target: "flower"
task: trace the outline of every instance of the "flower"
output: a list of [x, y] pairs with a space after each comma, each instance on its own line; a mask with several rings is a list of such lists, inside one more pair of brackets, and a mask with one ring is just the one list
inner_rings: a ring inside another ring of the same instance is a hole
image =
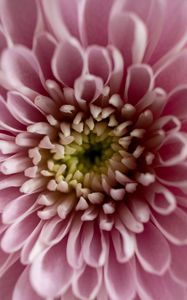
[[139, 300], [186, 299], [187, 273], [186, 261], [187, 241], [187, 191], [186, 187], [187, 179], [187, 51], [185, 47], [187, 40], [186, 1], [153, 0], [149, 1], [121, 0], [39, 0], [2, 0], [0, 4], [1, 19], [0, 28], [1, 67], [0, 72], [0, 191], [0, 239], [0, 298], [7, 300], [43, 300], [68, 300], [72, 299], [91, 300]]

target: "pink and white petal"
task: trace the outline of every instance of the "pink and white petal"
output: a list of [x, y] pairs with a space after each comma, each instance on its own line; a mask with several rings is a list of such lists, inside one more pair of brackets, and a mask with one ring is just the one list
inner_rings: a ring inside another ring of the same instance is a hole
[[26, 169], [31, 166], [31, 164], [30, 160], [24, 152], [22, 153], [18, 153], [4, 159], [4, 160], [0, 165], [0, 170], [2, 174], [8, 175], [20, 173], [24, 171]]
[[170, 192], [170, 190], [163, 186], [158, 183], [155, 183], [151, 188], [147, 190], [146, 194], [145, 198], [146, 196], [147, 201], [152, 208], [153, 210], [162, 215], [168, 215], [172, 213], [176, 208], [177, 204], [176, 198], [174, 194], [175, 193]]
[[134, 65], [128, 68], [127, 75], [125, 87], [125, 97], [129, 100], [127, 101], [133, 105], [137, 104], [140, 99], [144, 97], [147, 93], [153, 89], [154, 83], [153, 72], [151, 68], [147, 65], [143, 64], [139, 65]]
[[68, 291], [67, 291], [61, 296], [60, 300], [79, 300], [73, 293], [72, 289], [70, 289], [72, 288], [68, 289]]
[[74, 277], [72, 286], [74, 294], [76, 295], [78, 299], [87, 300], [94, 300], [96, 297], [99, 291], [102, 281], [102, 269], [100, 268], [93, 268], [87, 265], [84, 265], [86, 266], [79, 271], [78, 270]]
[[141, 264], [143, 269], [148, 272], [155, 274], [161, 275], [167, 270], [169, 266], [171, 261], [171, 257], [170, 250], [168, 243], [160, 232], [154, 225], [149, 222], [144, 225], [144, 232], [136, 235], [136, 240], [137, 244], [136, 253], [138, 259]]
[[10, 203], [13, 200], [21, 195], [21, 193], [20, 193], [18, 188], [13, 187], [9, 187], [9, 188], [1, 190], [0, 195], [0, 212], [4, 212], [3, 211], [6, 205]]
[[155, 300], [167, 299], [174, 300], [178, 299], [185, 300], [186, 298], [186, 293], [184, 287], [178, 284], [172, 279], [171, 275], [167, 272], [161, 276], [157, 275], [154, 275], [144, 271], [140, 266], [141, 265], [137, 264], [137, 283], [138, 295], [139, 293], [141, 299], [150, 300], [154, 299]]
[[23, 218], [27, 215], [34, 209], [36, 200], [36, 196], [34, 195], [22, 195], [18, 197], [15, 196], [15, 198], [7, 204], [2, 213], [2, 217], [3, 223], [7, 224], [11, 224], [16, 222], [18, 219]]
[[6, 176], [8, 175], [2, 175], [0, 172], [0, 190], [6, 189], [12, 187], [10, 188], [15, 187], [21, 188], [20, 187], [25, 181], [25, 177], [22, 173]]
[[22, 299], [33, 300], [41, 300], [44, 298], [42, 298], [37, 294], [36, 293], [32, 287], [30, 283], [29, 272], [30, 272], [30, 268], [28, 267], [26, 267], [24, 271], [22, 273], [18, 279], [14, 288], [13, 297], [12, 295], [12, 300], [18, 300]]
[[33, 53], [28, 49], [22, 46], [16, 46], [5, 50], [2, 55], [2, 69], [8, 79], [10, 84], [15, 88], [25, 93], [31, 90], [32, 91], [37, 92], [42, 94], [46, 92], [45, 91], [43, 86], [44, 80], [37, 60]]
[[34, 261], [31, 267], [30, 279], [32, 285], [36, 291], [41, 297], [48, 298], [54, 298], [64, 293], [69, 286], [72, 280], [73, 270], [69, 265], [67, 261], [66, 254], [66, 247], [67, 241], [65, 238], [61, 243], [49, 248], [38, 256]]
[[41, 236], [41, 241], [42, 241], [47, 245], [51, 246], [58, 243], [61, 240], [67, 235], [71, 227], [72, 221], [72, 217], [70, 216], [63, 220], [61, 218], [57, 217], [55, 217], [45, 223], [42, 229]]
[[114, 94], [119, 91], [122, 81], [124, 69], [124, 61], [122, 55], [119, 50], [111, 45], [108, 48], [111, 57], [112, 63], [112, 70], [109, 82], [110, 90], [112, 94]]
[[106, 46], [108, 42], [108, 25], [112, 6], [114, 2], [114, 0], [103, 0], [102, 2], [99, 0], [84, 0], [82, 4], [82, 5], [79, 16], [80, 30], [80, 35], [82, 43], [86, 46], [89, 45], [94, 44], [104, 46]]
[[5, 274], [1, 277], [0, 282], [0, 299], [12, 300], [12, 297], [15, 285], [17, 281], [17, 280], [24, 269], [25, 267], [18, 261], [10, 267]]
[[181, 187], [185, 187], [187, 184], [187, 165], [184, 161], [184, 163], [180, 163], [173, 166], [163, 166], [155, 167], [155, 172], [157, 177], [159, 181], [169, 186]]
[[43, 33], [42, 33], [35, 38], [34, 43], [33, 50], [37, 58], [43, 73], [46, 80], [49, 79], [53, 79], [54, 76], [53, 75], [51, 67], [51, 62], [56, 46], [56, 41], [49, 33], [45, 32]]
[[187, 214], [180, 208], [176, 208], [171, 214], [167, 216], [163, 216], [157, 213], [152, 211], [152, 218], [153, 222], [168, 240], [177, 245], [186, 245], [187, 243]]
[[108, 81], [109, 81], [112, 67], [111, 62], [109, 55], [109, 54], [105, 48], [97, 46], [90, 46], [87, 50], [88, 67], [89, 73], [94, 75], [103, 79], [103, 83], [104, 81], [106, 85]]
[[168, 99], [166, 104], [164, 108], [163, 114], [166, 115], [174, 115], [180, 119], [185, 119], [187, 114], [187, 86], [183, 86], [173, 90], [168, 96]]
[[114, 300], [128, 299], [130, 300], [134, 298], [136, 290], [135, 281], [135, 279], [132, 268], [131, 261], [129, 261], [124, 264], [120, 263], [116, 260], [116, 256], [113, 247], [110, 248], [109, 258], [107, 263], [104, 268], [104, 275], [107, 292], [111, 299]]
[[173, 133], [172, 135], [168, 135], [164, 140], [161, 146], [158, 150], [159, 158], [159, 160], [162, 166], [171, 166], [176, 165], [179, 163], [181, 163], [186, 160], [187, 156], [187, 146], [186, 135], [185, 135], [181, 133]]
[[6, 36], [3, 31], [1, 27], [0, 28], [0, 55], [1, 53], [7, 46], [7, 41]]
[[185, 67], [185, 66], [187, 62], [187, 50], [183, 50], [183, 51], [172, 57], [164, 63], [162, 63], [160, 67], [158, 69], [155, 74], [155, 85], [160, 87], [164, 89], [168, 92], [173, 91], [171, 90], [176, 89], [176, 87], [180, 85], [187, 84], [187, 71]]
[[173, 277], [178, 283], [186, 286], [187, 284], [187, 266], [185, 262], [186, 260], [187, 246], [178, 246], [171, 244], [170, 243], [170, 247], [172, 258], [171, 265], [170, 267], [171, 273]]
[[43, 121], [45, 120], [44, 116], [39, 110], [33, 103], [30, 99], [18, 92], [9, 92], [7, 98], [7, 106], [11, 112], [12, 115], [21, 123], [25, 125], [29, 125], [34, 123]]
[[44, 13], [48, 24], [49, 24], [50, 28], [58, 40], [65, 40], [70, 38], [71, 34], [75, 34], [77, 37], [78, 33], [78, 1], [74, 0], [72, 1], [60, 0], [62, 1], [56, 0], [53, 1], [49, 0], [41, 0], [42, 4]]
[[4, 127], [2, 128], [4, 129], [11, 132], [19, 132], [23, 130], [24, 128], [24, 126], [17, 121], [12, 115], [9, 110], [6, 103], [5, 102], [0, 95], [0, 109], [1, 113], [0, 126]]
[[19, 220], [15, 223], [10, 226], [5, 232], [2, 238], [1, 242], [1, 246], [4, 251], [8, 253], [11, 253], [17, 251], [22, 248], [22, 247], [27, 239], [35, 228], [39, 222], [40, 220], [37, 216], [35, 212], [27, 216], [23, 219]]
[[90, 266], [95, 268], [100, 267], [105, 264], [106, 259], [107, 255], [107, 243], [104, 237], [103, 233], [96, 222], [93, 225], [93, 222], [88, 222], [88, 224], [84, 224], [82, 235], [82, 251], [85, 262]]
[[64, 41], [59, 44], [56, 49], [52, 60], [52, 68], [54, 76], [62, 83], [67, 86], [72, 87], [73, 87], [74, 81], [81, 75], [84, 66], [83, 55], [82, 49], [77, 40], [76, 40], [72, 38], [67, 41]]
[[66, 250], [67, 260], [70, 266], [73, 268], [79, 269], [80, 268], [83, 266], [83, 262], [82, 245], [81, 234], [82, 236], [82, 226], [83, 224], [78, 215], [77, 218], [75, 218], [72, 224], [72, 226], [68, 236], [67, 246]]
[[28, 0], [13, 0], [15, 1], [7, 0], [2, 0], [0, 7], [0, 13], [3, 26], [7, 32], [11, 39], [13, 43], [18, 44], [22, 44], [30, 48], [32, 47], [33, 38], [37, 24], [38, 15], [38, 11], [37, 4], [35, 0], [32, 1]]
[[98, 77], [96, 77], [90, 74], [86, 74], [78, 78], [75, 82], [74, 87], [75, 93], [75, 97], [80, 105], [81, 105], [81, 102], [93, 102], [102, 94], [104, 87], [102, 79]]
[[[157, 44], [163, 29], [164, 13], [166, 8], [165, 1], [155, 0], [151, 0], [149, 1], [145, 0], [141, 0], [141, 2], [137, 2], [136, 0], [126, 0], [128, 1], [124, 1], [124, 10], [127, 11], [132, 12], [132, 11], [142, 19], [145, 24], [148, 31], [148, 44], [146, 49], [145, 60], [146, 61], [148, 61], [155, 48]], [[158, 21], [159, 18], [159, 23]]]
[[125, 67], [127, 67], [133, 63], [139, 63], [142, 61], [145, 51], [147, 40], [147, 33], [146, 28], [144, 24], [139, 17], [131, 13], [124, 13], [120, 12], [122, 13], [117, 13], [112, 16], [110, 20], [109, 27], [109, 43], [111, 43], [115, 46], [120, 50], [122, 54], [124, 59]]
[[[151, 57], [150, 62], [152, 64], [156, 63], [160, 58], [162, 62], [162, 57], [168, 54], [175, 53], [179, 51], [179, 50], [183, 48], [187, 41], [187, 24], [186, 15], [185, 13], [187, 9], [187, 5], [186, 1], [182, 0], [177, 1], [177, 3], [174, 1], [166, 0], [168, 1], [159, 1], [162, 2], [167, 5], [164, 9], [164, 21], [162, 25], [162, 30], [160, 38], [156, 48]], [[159, 17], [159, 23], [160, 21], [160, 15]], [[172, 20], [169, 23], [168, 20]], [[172, 36], [171, 34], [172, 31]]]

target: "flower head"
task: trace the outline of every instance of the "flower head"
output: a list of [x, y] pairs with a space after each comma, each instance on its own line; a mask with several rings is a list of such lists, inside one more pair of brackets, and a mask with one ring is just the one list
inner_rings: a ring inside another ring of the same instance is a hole
[[187, 40], [186, 1], [154, 0], [150, 1], [114, 0], [82, 0], [58, 1], [2, 0], [0, 6], [1, 15], [0, 32], [1, 47], [0, 90], [0, 217], [0, 297], [6, 300], [34, 299], [67, 300], [73, 299], [90, 300], [135, 300], [186, 299], [187, 273], [185, 258], [187, 247], [186, 189], [187, 177], [187, 107], [186, 103], [187, 91], [187, 52], [185, 48]]

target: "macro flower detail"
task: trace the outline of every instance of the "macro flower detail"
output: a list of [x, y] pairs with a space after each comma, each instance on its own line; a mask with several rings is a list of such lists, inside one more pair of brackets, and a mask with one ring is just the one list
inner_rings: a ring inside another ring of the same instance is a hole
[[53, 0], [1, 0], [0, 6], [0, 217], [0, 299], [11, 300], [138, 300], [187, 299], [187, 268], [185, 263], [187, 246], [187, 188], [187, 103], [187, 53], [186, 46], [187, 40], [186, 1], [147, 0]]

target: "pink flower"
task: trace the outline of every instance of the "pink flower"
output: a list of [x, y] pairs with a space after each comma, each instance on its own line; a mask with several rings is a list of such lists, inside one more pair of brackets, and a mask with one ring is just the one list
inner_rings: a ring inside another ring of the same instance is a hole
[[1, 57], [0, 80], [0, 231], [0, 299], [11, 300], [141, 300], [185, 300], [187, 296], [187, 267], [186, 263], [187, 243], [187, 62], [187, 21], [186, 17], [187, 5], [186, 0], [79, 0], [13, 0], [1, 0], [0, 5], [0, 47]]

